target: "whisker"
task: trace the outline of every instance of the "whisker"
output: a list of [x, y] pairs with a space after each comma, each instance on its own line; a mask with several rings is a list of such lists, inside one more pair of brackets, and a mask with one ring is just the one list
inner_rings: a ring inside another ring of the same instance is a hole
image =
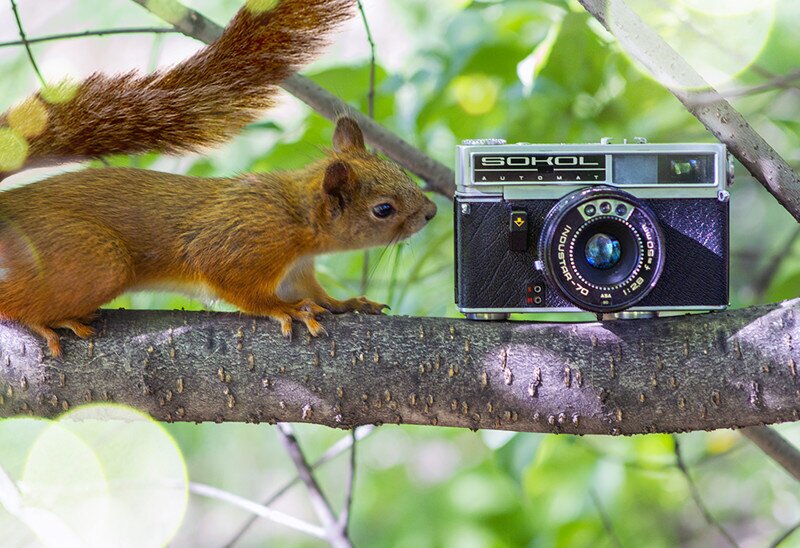
[[368, 282], [372, 282], [373, 278], [387, 251], [399, 242], [400, 236], [402, 232], [401, 228], [392, 238], [388, 244], [383, 248], [377, 260], [373, 266], [370, 273], [368, 277]]

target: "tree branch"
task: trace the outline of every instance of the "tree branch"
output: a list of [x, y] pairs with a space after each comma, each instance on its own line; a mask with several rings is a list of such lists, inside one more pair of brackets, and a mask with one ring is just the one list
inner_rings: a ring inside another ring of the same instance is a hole
[[177, 29], [171, 28], [137, 27], [135, 28], [103, 29], [43, 36], [34, 38], [26, 38], [26, 41], [21, 40], [4, 42], [0, 42], [0, 48], [6, 47], [19, 46], [27, 44], [31, 44], [70, 39], [93, 37], [101, 37], [111, 35], [136, 34], [172, 34], [181, 33]]
[[[591, 14], [620, 41], [621, 45], [670, 91], [691, 113], [729, 149], [750, 172], [796, 219], [800, 221], [800, 179], [788, 164], [749, 124], [744, 117], [708, 84], [696, 70], [679, 55], [676, 51], [621, 0], [579, 0], [586, 10]], [[610, 22], [608, 15], [613, 8], [614, 22]]]
[[776, 431], [766, 426], [756, 426], [742, 429], [739, 432], [746, 437], [783, 468], [797, 480], [800, 480], [800, 451], [792, 445]]
[[239, 507], [253, 514], [258, 517], [269, 519], [275, 523], [280, 524], [317, 538], [323, 539], [327, 538], [325, 532], [322, 528], [309, 524], [291, 516], [251, 501], [229, 492], [208, 485], [196, 483], [189, 483], [189, 491], [193, 494], [213, 499]]
[[[365, 425], [352, 430], [352, 434], [342, 438], [334, 444], [316, 461], [311, 466], [312, 470], [316, 470], [319, 467], [331, 461], [349, 449], [355, 447], [355, 443], [363, 439], [375, 430], [372, 425]], [[296, 475], [293, 479], [286, 483], [271, 495], [263, 504], [263, 506], [270, 506], [285, 494], [289, 489], [300, 481], [300, 477]], [[230, 548], [235, 545], [255, 522], [259, 516], [251, 516], [224, 546], [226, 548]]]
[[697, 486], [690, 474], [681, 454], [679, 439], [677, 435], [673, 435], [674, 447], [674, 451], [676, 459], [676, 466], [684, 477], [687, 483], [691, 496], [707, 523], [709, 525], [716, 529], [729, 545], [735, 548], [740, 546], [727, 530], [712, 515], [704, 502]]
[[628, 434], [740, 427], [795, 420], [800, 416], [797, 364], [800, 359], [800, 299], [777, 304], [716, 313], [662, 319], [576, 324], [552, 324], [515, 322], [483, 323], [452, 319], [349, 315], [329, 317], [323, 321], [330, 336], [313, 339], [298, 325], [293, 342], [285, 341], [272, 321], [235, 314], [149, 311], [104, 311], [96, 325], [99, 337], [87, 342], [64, 336], [65, 359], [51, 360], [39, 339], [15, 323], [0, 324], [0, 417], [27, 413], [49, 417], [84, 402], [108, 400], [131, 405], [165, 421], [308, 422], [343, 428], [370, 423], [398, 423], [585, 434]]
[[25, 34], [24, 29], [15, 0], [10, 0], [11, 5], [21, 41], [24, 46], [31, 65], [42, 86], [46, 87], [46, 82], [42, 75], [34, 56], [30, 47], [30, 43]]
[[350, 548], [352, 544], [343, 532], [331, 506], [314, 477], [311, 469], [294, 435], [291, 425], [284, 423], [278, 423], [276, 429], [277, 433], [289, 456], [295, 465], [300, 479], [306, 486], [312, 505], [326, 532], [326, 538], [333, 547]]
[[[356, 119], [365, 135], [366, 140], [393, 160], [425, 181], [427, 189], [452, 199], [455, 189], [455, 175], [451, 169], [425, 154], [401, 138], [308, 79], [295, 73], [280, 84], [284, 89], [330, 120], [334, 120], [346, 114]], [[169, 21], [180, 31], [207, 44], [213, 43], [222, 33], [222, 28], [194, 10], [183, 8], [185, 16], [178, 21]], [[152, 12], [149, 0], [132, 0]]]

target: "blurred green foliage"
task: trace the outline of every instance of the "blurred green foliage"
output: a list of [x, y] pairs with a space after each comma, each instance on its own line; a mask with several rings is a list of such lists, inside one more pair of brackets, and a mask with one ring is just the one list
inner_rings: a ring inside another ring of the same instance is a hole
[[[614, 546], [608, 527], [624, 546], [722, 545], [721, 537], [706, 523], [690, 497], [687, 482], [675, 466], [673, 438], [663, 435], [621, 438], [482, 433], [437, 428], [383, 426], [358, 446], [359, 466], [351, 533], [359, 546]], [[367, 16], [379, 20], [381, 10], [388, 10], [395, 35], [376, 34], [378, 57], [376, 119], [434, 157], [452, 166], [453, 146], [463, 138], [502, 137], [512, 142], [594, 142], [607, 135], [619, 138], [643, 135], [655, 142], [712, 141], [712, 137], [661, 85], [643, 74], [575, 0], [403, 0], [366, 1]], [[744, 545], [765, 545], [800, 519], [797, 488], [786, 475], [733, 431], [682, 435], [683, 454], [712, 514]], [[795, 297], [800, 283], [800, 244], [791, 243], [797, 224], [738, 164], [732, 202], [732, 305], [741, 306]], [[391, 249], [370, 251], [367, 286], [370, 298], [390, 304], [395, 314], [456, 316], [452, 298], [452, 213], [449, 199], [436, 196], [441, 213], [420, 235]], [[292, 469], [268, 425], [169, 425], [186, 455], [191, 477], [260, 501], [292, 476]], [[306, 109], [298, 121], [275, 123], [267, 116], [229, 146], [181, 165], [184, 172], [199, 176], [229, 176], [235, 172], [296, 168], [316, 158], [332, 137], [332, 124]], [[733, 103], [793, 167], [800, 163], [800, 94], [792, 87], [734, 98]], [[755, 62], [722, 87], [735, 88], [759, 84], [797, 68], [800, 2], [777, 0], [775, 24]], [[187, 521], [174, 546], [214, 546], [226, 541], [247, 517], [240, 511], [215, 502], [191, 500]], [[309, 76], [360, 110], [367, 112], [368, 59], [307, 71]], [[356, 252], [321, 258], [318, 277], [335, 296], [352, 296], [361, 290], [364, 253]], [[319, 545], [262, 520], [241, 540], [240, 547], [270, 544]], [[181, 297], [145, 294], [120, 298], [112, 306], [201, 308], [204, 304]], [[300, 437], [312, 461], [344, 434], [319, 427], [299, 426]], [[343, 492], [343, 458], [326, 466], [318, 476], [332, 500]], [[275, 507], [314, 521], [301, 488], [294, 489]], [[211, 5], [200, 1], [188, 3], [224, 23], [241, 2], [229, 0]], [[384, 67], [380, 56], [402, 40], [409, 53], [402, 66]], [[151, 156], [113, 159], [114, 164], [164, 168], [172, 161]], [[30, 71], [21, 52], [1, 67], [6, 77]], [[763, 288], [756, 284], [761, 272], [773, 263], [777, 267]], [[789, 425], [782, 432], [798, 441], [800, 430]], [[667, 6], [691, 4], [691, 0], [672, 0]], [[107, 21], [123, 24], [110, 12]]]

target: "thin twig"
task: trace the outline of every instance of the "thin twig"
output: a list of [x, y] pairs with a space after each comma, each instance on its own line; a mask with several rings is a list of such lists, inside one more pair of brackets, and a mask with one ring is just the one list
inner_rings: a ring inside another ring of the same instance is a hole
[[176, 28], [148, 27], [139, 27], [137, 28], [103, 29], [97, 30], [91, 30], [80, 32], [49, 35], [35, 38], [27, 38], [23, 40], [0, 42], [0, 48], [39, 43], [69, 39], [92, 37], [99, 37], [111, 35], [132, 34], [181, 34]]
[[[375, 111], [376, 60], [376, 49], [371, 30], [363, 5], [362, 0], [357, 0], [358, 7], [366, 33], [366, 35], [370, 50], [370, 66], [369, 85], [367, 97], [368, 103], [368, 114], [369, 118], [374, 119]], [[369, 286], [370, 254], [370, 250], [364, 250], [363, 254], [360, 290], [361, 294], [366, 294]]]
[[29, 59], [32, 66], [43, 88], [46, 87], [46, 83], [40, 71], [30, 47], [30, 43], [27, 38], [21, 21], [15, 0], [10, 0], [13, 12], [17, 25], [22, 44], [24, 45]]
[[[373, 432], [375, 428], [373, 425], [364, 425], [355, 428], [355, 438], [348, 436], [343, 437], [335, 443], [318, 459], [312, 465], [312, 470], [315, 470], [321, 466], [330, 462], [351, 448], [353, 442], [362, 440]], [[299, 475], [295, 477], [272, 494], [263, 504], [265, 506], [270, 506], [283, 496], [286, 492], [300, 481]], [[225, 546], [225, 548], [230, 548], [235, 545], [255, 522], [258, 519], [254, 516], [247, 521]]]
[[338, 524], [337, 519], [331, 506], [314, 477], [290, 425], [286, 423], [277, 423], [276, 428], [279, 438], [283, 444], [290, 458], [294, 463], [301, 481], [306, 485], [311, 503], [326, 532], [326, 538], [331, 545], [337, 547], [352, 547], [351, 543]]
[[800, 69], [789, 72], [784, 75], [775, 76], [763, 83], [750, 86], [746, 86], [724, 90], [719, 93], [728, 98], [747, 96], [778, 89], [795, 89], [800, 78]]
[[614, 529], [613, 524], [600, 499], [599, 496], [593, 488], [589, 488], [589, 495], [597, 511], [606, 532], [613, 545], [618, 548], [622, 548], [622, 544]]
[[751, 441], [763, 451], [768, 456], [783, 468], [796, 479], [800, 481], [800, 452], [775, 430], [766, 426], [754, 426], [741, 429], [740, 433]]
[[351, 432], [351, 446], [349, 463], [348, 468], [348, 476], [345, 491], [344, 504], [338, 520], [338, 524], [344, 535], [348, 534], [349, 523], [353, 501], [353, 497], [356, 471], [356, 450], [357, 442], [355, 428]]
[[692, 498], [709, 525], [717, 529], [720, 534], [724, 537], [731, 546], [738, 548], [738, 544], [723, 526], [715, 520], [706, 506], [695, 483], [690, 474], [681, 454], [679, 438], [673, 434], [672, 437], [674, 441], [674, 451], [676, 459], [676, 464], [678, 468], [684, 476], [690, 491]]
[[771, 543], [770, 544], [770, 548], [777, 548], [785, 541], [794, 533], [800, 528], [800, 521], [784, 532]]
[[326, 539], [326, 532], [320, 527], [310, 524], [286, 514], [276, 511], [252, 501], [229, 492], [207, 485], [196, 483], [189, 483], [189, 493], [225, 502], [241, 508], [256, 515], [274, 522], [291, 528], [321, 539]]
[[361, 15], [370, 49], [370, 70], [368, 100], [368, 115], [370, 118], [374, 118], [375, 89], [376, 77], [376, 47], [368, 20], [361, 0], [358, 0], [358, 8]]
[[769, 288], [775, 276], [786, 258], [790, 253], [795, 244], [800, 238], [800, 226], [796, 226], [794, 231], [779, 250], [771, 258], [767, 265], [755, 278], [751, 285], [753, 293], [758, 300], [762, 299]]

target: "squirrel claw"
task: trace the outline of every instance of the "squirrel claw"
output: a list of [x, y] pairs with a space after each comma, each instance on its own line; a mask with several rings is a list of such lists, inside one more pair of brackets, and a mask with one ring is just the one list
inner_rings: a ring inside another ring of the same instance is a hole
[[361, 297], [357, 297], [344, 302], [348, 311], [351, 311], [365, 314], [376, 315], [382, 314], [384, 309], [391, 310], [389, 305], [372, 301], [363, 296]]
[[280, 322], [282, 336], [291, 342], [292, 338], [292, 329], [293, 319], [303, 323], [314, 338], [322, 334], [327, 335], [327, 331], [316, 319], [316, 315], [320, 314], [327, 311], [312, 301], [304, 300], [292, 305], [289, 305], [267, 315]]

